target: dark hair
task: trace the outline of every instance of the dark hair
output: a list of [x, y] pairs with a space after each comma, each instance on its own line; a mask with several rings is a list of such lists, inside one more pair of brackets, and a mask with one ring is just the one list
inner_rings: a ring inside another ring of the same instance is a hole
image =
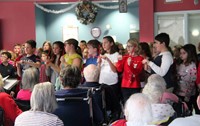
[[[58, 45], [60, 49], [60, 53], [59, 60], [60, 58], [64, 53], [64, 43], [60, 41], [56, 41], [52, 44], [54, 45]], [[56, 55], [53, 55], [52, 58], [52, 62], [55, 63], [56, 61], [55, 62], [56, 58]], [[58, 62], [58, 66], [59, 66], [61, 62], [60, 63], [60, 59]]]
[[11, 53], [6, 51], [7, 52], [2, 52], [1, 55], [6, 55], [10, 60], [12, 57]]
[[52, 52], [48, 50], [44, 50], [44, 52], [43, 50], [41, 54], [44, 54], [50, 57], [51, 57], [51, 53], [49, 52]]
[[165, 43], [166, 47], [168, 47], [170, 42], [170, 38], [168, 34], [166, 33], [162, 33], [158, 34], [156, 37], [155, 35], [155, 40], [159, 41], [161, 43]]
[[25, 42], [30, 45], [32, 48], [36, 48], [36, 41], [34, 40], [29, 40]]
[[[113, 38], [110, 36], [106, 36], [104, 37], [103, 38], [103, 39], [107, 39], [110, 43], [114, 43], [113, 44], [111, 47], [110, 54], [112, 54], [119, 51], [119, 50], [115, 43]], [[107, 52], [104, 51], [103, 53], [105, 54]]]
[[63, 69], [61, 70], [60, 75], [62, 83], [63, 86], [66, 87], [76, 88], [80, 83], [81, 81], [81, 76], [82, 78], [81, 73], [81, 72], [79, 68], [75, 66], [67, 65], [69, 66], [67, 66]]
[[[141, 48], [141, 52], [144, 53], [151, 61], [152, 57], [149, 44], [146, 42], [140, 42], [139, 44]], [[143, 51], [144, 52], [142, 52], [142, 51]]]
[[81, 49], [78, 45], [78, 41], [75, 39], [72, 38], [67, 40], [66, 39], [65, 44], [72, 44], [73, 45], [76, 52], [78, 54], [82, 57], [82, 54]]
[[50, 41], [45, 41], [42, 46], [42, 49], [46, 43], [49, 45], [50, 49], [50, 51], [52, 51], [52, 47]]
[[81, 40], [80, 43], [84, 43], [86, 46], [86, 41], [85, 40]]
[[196, 49], [195, 45], [191, 44], [187, 44], [185, 45], [180, 49], [182, 49], [186, 51], [188, 55], [187, 59], [185, 63], [185, 65], [189, 65], [192, 61], [193, 62], [197, 65], [195, 66], [198, 66], [198, 61]]
[[89, 40], [87, 44], [88, 45], [93, 46], [91, 47], [96, 48], [98, 53], [99, 53], [100, 49], [100, 42], [96, 39], [91, 39], [93, 40]]

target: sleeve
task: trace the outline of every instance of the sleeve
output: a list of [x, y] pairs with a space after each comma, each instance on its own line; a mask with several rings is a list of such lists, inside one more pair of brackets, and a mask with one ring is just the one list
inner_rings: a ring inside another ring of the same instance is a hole
[[173, 63], [173, 59], [171, 55], [163, 55], [161, 60], [162, 62], [161, 61], [161, 66], [160, 67], [158, 66], [154, 63], [150, 61], [148, 64], [151, 68], [154, 72], [155, 70], [155, 73], [163, 77], [164, 76], [165, 76], [168, 71], [170, 67]]
[[124, 67], [124, 63], [126, 60], [126, 59], [123, 55], [122, 60], [118, 60], [118, 62], [116, 64], [116, 68], [118, 72], [122, 72]]
[[58, 118], [57, 123], [56, 121], [56, 126], [64, 126], [63, 121]]

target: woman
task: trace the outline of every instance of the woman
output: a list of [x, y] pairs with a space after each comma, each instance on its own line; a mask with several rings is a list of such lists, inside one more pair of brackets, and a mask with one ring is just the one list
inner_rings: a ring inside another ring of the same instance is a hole
[[3, 110], [4, 111], [4, 115], [3, 120], [4, 118], [3, 126], [13, 126], [15, 119], [18, 115], [22, 113], [22, 111], [20, 110], [15, 102], [11, 96], [4, 92], [3, 86], [3, 82], [1, 74], [0, 75], [0, 106]]
[[56, 115], [52, 114], [51, 113], [55, 110], [57, 106], [56, 99], [54, 93], [54, 89], [53, 85], [49, 82], [43, 82], [45, 83], [40, 83], [35, 85], [31, 96], [31, 110], [29, 111], [24, 112], [19, 116], [17, 117], [15, 122], [15, 126], [31, 126], [33, 125], [38, 126], [42, 125], [43, 126], [64, 126], [63, 123]]

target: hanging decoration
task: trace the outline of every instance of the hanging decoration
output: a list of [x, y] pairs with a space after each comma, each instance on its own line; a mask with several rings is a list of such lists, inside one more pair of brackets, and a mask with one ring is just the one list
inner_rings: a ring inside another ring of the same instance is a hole
[[96, 6], [90, 1], [81, 1], [83, 2], [79, 3], [75, 9], [76, 14], [77, 18], [80, 22], [81, 23], [86, 25], [94, 22], [98, 11], [97, 6]]
[[[46, 8], [39, 4], [35, 2], [35, 4], [34, 2], [35, 6], [44, 11], [48, 13], [59, 14], [64, 13], [70, 10], [75, 7], [82, 2], [78, 2], [74, 3], [70, 6], [60, 10], [53, 10]], [[119, 7], [119, 5], [106, 6], [106, 5], [101, 4], [93, 2], [92, 4], [97, 6], [95, 7], [98, 7], [102, 9], [118, 9]], [[128, 5], [137, 1], [139, 0], [127, 0], [127, 5]]]

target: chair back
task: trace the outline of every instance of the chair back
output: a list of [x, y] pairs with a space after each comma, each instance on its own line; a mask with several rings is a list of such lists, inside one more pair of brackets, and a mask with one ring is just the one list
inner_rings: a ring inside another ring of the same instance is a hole
[[65, 126], [92, 126], [93, 124], [93, 118], [92, 103], [92, 99], [90, 95], [91, 91], [89, 90], [80, 96], [81, 95], [71, 95], [63, 97], [57, 97], [58, 107], [55, 111], [54, 114], [55, 114], [63, 121]]
[[22, 111], [25, 111], [30, 110], [31, 106], [30, 105], [30, 100], [25, 100], [15, 99], [14, 98], [15, 102]]

